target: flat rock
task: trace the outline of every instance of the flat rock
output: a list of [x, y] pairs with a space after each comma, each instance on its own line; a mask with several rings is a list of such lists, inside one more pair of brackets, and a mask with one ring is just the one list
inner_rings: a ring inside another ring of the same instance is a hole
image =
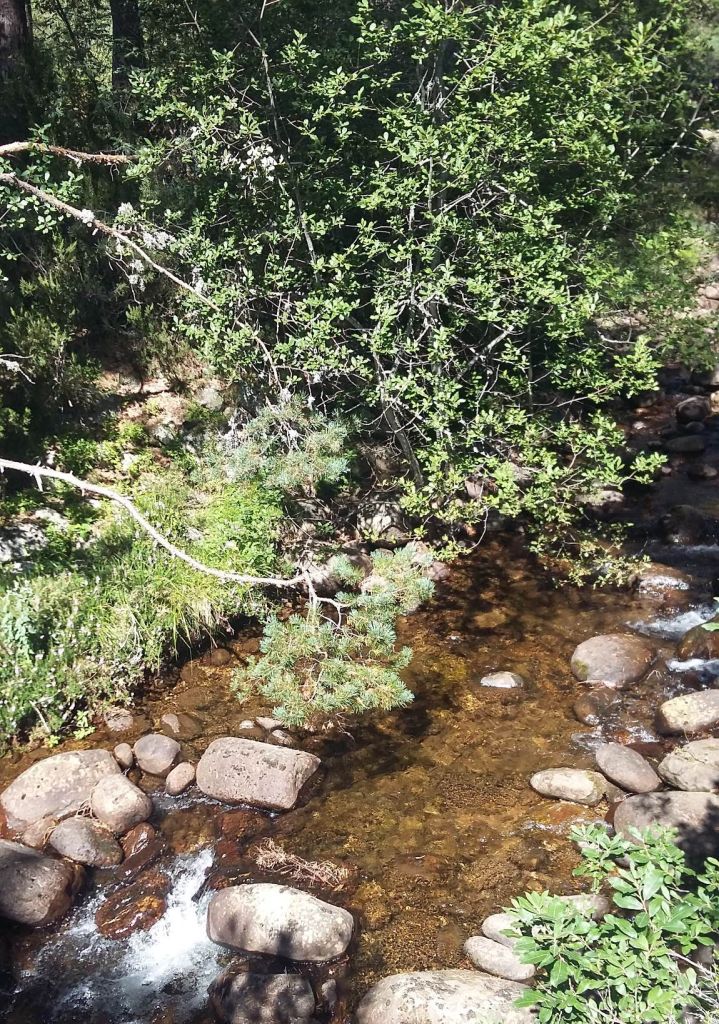
[[696, 792], [712, 792], [719, 789], [719, 739], [705, 739], [691, 742], [670, 752], [659, 765], [659, 775], [670, 785], [677, 789]]
[[287, 810], [293, 807], [302, 787], [318, 768], [321, 762], [316, 756], [305, 752], [234, 737], [225, 737], [213, 741], [202, 756], [196, 769], [196, 782], [201, 791], [214, 798], [228, 803], [244, 803], [279, 810]]
[[182, 762], [173, 768], [169, 773], [166, 779], [166, 792], [172, 796], [177, 796], [183, 792], [194, 782], [196, 773], [195, 766], [188, 762]]
[[530, 1009], [518, 1009], [514, 1004], [526, 989], [523, 985], [474, 971], [456, 970], [400, 973], [383, 979], [366, 993], [356, 1011], [356, 1024], [532, 1024], [534, 1017]]
[[167, 908], [166, 895], [170, 887], [170, 879], [160, 871], [148, 871], [134, 882], [109, 896], [98, 908], [95, 915], [95, 922], [99, 932], [107, 938], [116, 939], [126, 938], [136, 932], [147, 930], [161, 918]]
[[151, 775], [165, 777], [173, 766], [180, 752], [180, 745], [174, 738], [158, 733], [150, 733], [137, 740], [133, 749], [137, 763], [143, 771]]
[[661, 731], [667, 734], [685, 733], [690, 734], [714, 727], [719, 723], [719, 690], [705, 690], [691, 693], [665, 701], [659, 708], [658, 719], [658, 726]]
[[94, 788], [91, 795], [91, 809], [96, 818], [117, 834], [123, 834], [138, 824], [145, 821], [151, 816], [153, 809], [152, 799], [135, 785], [123, 774], [103, 779]]
[[72, 866], [66, 861], [57, 860], [15, 842], [0, 839], [0, 916], [25, 925], [44, 926], [61, 917], [69, 908], [73, 899], [76, 876]]
[[108, 708], [103, 715], [107, 728], [112, 732], [126, 732], [131, 730], [134, 725], [134, 716], [127, 708]]
[[674, 454], [699, 454], [705, 451], [706, 447], [706, 440], [700, 435], [689, 434], [670, 439], [665, 442], [664, 447], [667, 452]]
[[345, 952], [352, 938], [354, 923], [352, 915], [342, 908], [329, 904], [295, 888], [269, 883], [256, 883], [224, 888], [213, 897], [208, 908], [207, 927], [210, 940], [244, 952], [278, 955], [290, 960], [320, 962], [336, 958]]
[[614, 815], [614, 827], [617, 833], [629, 838], [635, 838], [631, 833], [632, 829], [642, 830], [654, 826], [674, 827], [678, 830], [678, 843], [693, 860], [716, 855], [719, 850], [719, 797], [708, 793], [666, 791], [650, 794], [634, 795], [619, 804]]
[[594, 806], [602, 800], [606, 791], [606, 783], [604, 777], [596, 772], [586, 770], [561, 767], [538, 772], [530, 778], [530, 784], [534, 790], [544, 796], [580, 803], [589, 806]]
[[604, 743], [595, 750], [595, 760], [601, 772], [613, 783], [625, 790], [636, 793], [652, 792], [661, 786], [661, 779], [642, 755], [633, 749], [617, 743]]
[[118, 881], [127, 882], [133, 881], [158, 860], [166, 851], [166, 845], [162, 836], [146, 821], [134, 828], [122, 838], [121, 843], [125, 855], [125, 859], [116, 869], [114, 874]]
[[51, 846], [62, 856], [87, 866], [98, 867], [107, 867], [119, 864], [123, 857], [122, 849], [113, 836], [90, 818], [76, 816], [63, 820], [53, 831], [49, 840]]
[[571, 670], [579, 681], [600, 682], [606, 685], [619, 688], [632, 684], [642, 678], [651, 666], [655, 656], [655, 649], [647, 640], [630, 634], [607, 634], [593, 637], [578, 645], [571, 658]]
[[312, 1020], [315, 1009], [315, 999], [311, 983], [300, 975], [243, 973], [232, 975], [223, 972], [210, 986], [210, 998], [217, 1017], [224, 1024], [306, 1024]]
[[517, 982], [523, 982], [531, 980], [535, 975], [536, 971], [533, 965], [523, 963], [514, 951], [504, 943], [500, 943], [483, 935], [470, 937], [464, 944], [464, 951], [477, 968], [498, 977]]
[[497, 671], [484, 676], [480, 680], [480, 685], [486, 687], [504, 689], [513, 689], [525, 687], [525, 681], [519, 674], [508, 671]]
[[588, 893], [590, 894], [579, 894], [556, 897], [561, 901], [573, 907], [580, 915], [592, 917], [596, 921], [601, 921], [611, 909], [612, 904], [608, 898], [601, 895]]

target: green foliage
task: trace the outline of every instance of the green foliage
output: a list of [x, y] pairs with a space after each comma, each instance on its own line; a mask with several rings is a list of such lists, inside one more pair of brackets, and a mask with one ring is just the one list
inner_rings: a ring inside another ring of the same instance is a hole
[[522, 999], [522, 1005], [536, 1006], [539, 1024], [634, 1024], [641, 1020], [672, 1024], [681, 1019], [685, 1008], [702, 1006], [702, 976], [686, 957], [699, 946], [712, 945], [719, 922], [719, 862], [709, 858], [699, 875], [689, 868], [671, 830], [653, 830], [643, 835], [640, 844], [610, 834], [595, 825], [575, 829], [572, 836], [581, 846], [582, 863], [575, 874], [591, 879], [595, 891], [604, 885], [610, 890], [613, 910], [599, 922], [547, 893], [530, 893], [513, 901], [512, 911], [519, 937], [515, 949], [525, 962], [537, 965], [537, 986]]
[[[276, 704], [272, 713], [289, 725], [304, 725], [320, 718], [406, 706], [413, 698], [398, 673], [410, 663], [411, 651], [407, 648], [396, 651], [395, 619], [431, 596], [433, 585], [421, 572], [428, 558], [409, 548], [393, 553], [379, 552], [373, 556], [373, 571], [361, 585], [359, 594], [341, 593], [336, 596], [341, 608], [339, 621], [324, 614], [324, 605], [311, 605], [305, 617], [295, 614], [284, 620], [273, 617], [268, 621], [261, 646], [262, 656], [252, 661], [249, 667], [236, 673], [234, 687], [241, 700], [256, 691]], [[335, 577], [351, 582], [356, 581], [357, 573], [347, 561], [337, 558], [328, 566]]]

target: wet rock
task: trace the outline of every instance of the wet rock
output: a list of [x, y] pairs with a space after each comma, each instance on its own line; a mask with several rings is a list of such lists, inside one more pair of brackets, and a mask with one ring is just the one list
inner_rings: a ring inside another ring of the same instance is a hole
[[676, 406], [675, 413], [677, 419], [679, 423], [684, 424], [692, 422], [701, 422], [708, 418], [711, 414], [711, 405], [707, 397], [700, 395], [696, 395], [685, 399]]
[[[681, 660], [699, 659], [706, 660], [719, 658], [719, 630], [707, 630], [701, 624], [685, 633], [677, 648], [677, 657]], [[719, 620], [713, 619], [713, 624], [719, 624]]]
[[495, 941], [484, 936], [472, 936], [464, 944], [464, 951], [469, 958], [477, 968], [498, 977], [517, 982], [529, 981], [536, 972], [534, 966], [522, 963], [519, 957], [507, 945]]
[[69, 863], [51, 858], [14, 842], [0, 839], [0, 916], [19, 923], [34, 926], [43, 926], [56, 920], [68, 910], [73, 900], [76, 878], [73, 868]]
[[670, 785], [677, 789], [696, 792], [712, 792], [719, 789], [719, 739], [705, 739], [691, 742], [670, 752], [659, 765], [659, 775]]
[[656, 597], [665, 599], [674, 598], [689, 591], [691, 587], [691, 580], [687, 575], [674, 567], [656, 563], [648, 563], [639, 567], [633, 579], [633, 583], [638, 593], [651, 597]]
[[140, 768], [148, 774], [163, 777], [167, 775], [180, 752], [180, 745], [175, 739], [158, 733], [152, 733], [140, 738], [134, 745], [134, 754]]
[[166, 851], [166, 845], [163, 839], [149, 823], [144, 822], [131, 830], [121, 841], [122, 848], [125, 855], [125, 859], [115, 872], [115, 877], [120, 881], [129, 882], [136, 878], [144, 871], [158, 860], [161, 855]]
[[161, 918], [166, 909], [166, 895], [170, 887], [170, 879], [158, 870], [147, 873], [128, 886], [113, 894], [101, 904], [95, 915], [95, 923], [101, 934], [110, 939], [123, 939], [138, 931], [147, 930]]
[[508, 623], [511, 618], [506, 611], [500, 608], [492, 608], [490, 610], [479, 612], [472, 616], [472, 625], [478, 629], [483, 630], [487, 630], [496, 629]]
[[719, 470], [707, 463], [691, 464], [687, 469], [687, 476], [693, 480], [700, 480], [713, 479], [719, 475]]
[[153, 809], [153, 801], [124, 775], [118, 775], [101, 780], [94, 788], [91, 795], [91, 805], [92, 813], [115, 833], [122, 834], [141, 822], [145, 821], [151, 816]]
[[716, 520], [690, 505], [680, 505], [674, 507], [659, 520], [660, 531], [666, 542], [674, 545], [689, 546], [712, 541], [717, 535], [719, 524]]
[[87, 866], [100, 867], [108, 867], [120, 863], [123, 856], [121, 847], [109, 832], [87, 817], [73, 817], [63, 820], [53, 831], [49, 840], [50, 844], [60, 855]]
[[382, 979], [363, 998], [356, 1011], [356, 1024], [483, 1024], [487, 1022], [506, 1024], [532, 1024], [534, 1016], [530, 1009], [519, 1009], [514, 1005], [526, 989], [520, 984], [473, 971], [447, 970], [398, 974]]
[[113, 755], [122, 769], [129, 770], [134, 765], [134, 755], [131, 746], [127, 743], [121, 743], [116, 745], [113, 751]]
[[210, 939], [220, 944], [242, 951], [278, 955], [290, 960], [320, 962], [336, 958], [345, 952], [351, 940], [354, 926], [352, 915], [344, 909], [324, 902], [298, 889], [270, 883], [256, 883], [223, 889], [213, 897], [208, 910], [207, 926]]
[[271, 809], [287, 810], [294, 806], [302, 787], [317, 770], [321, 762], [316, 756], [300, 751], [233, 737], [224, 737], [212, 742], [201, 758], [196, 770], [196, 782], [201, 791], [216, 799], [231, 803], [247, 803]]
[[269, 823], [268, 817], [260, 812], [253, 810], [239, 809], [224, 813], [219, 820], [219, 830], [221, 835], [237, 840], [256, 836], [264, 830]]
[[565, 800], [590, 806], [594, 806], [600, 802], [605, 794], [606, 786], [604, 777], [596, 772], [586, 770], [567, 768], [558, 768], [541, 771], [533, 775], [530, 780], [530, 784], [534, 790], [544, 796]]
[[650, 794], [634, 795], [617, 805], [614, 817], [614, 827], [617, 833], [631, 839], [635, 838], [631, 831], [635, 829], [641, 831], [649, 827], [657, 826], [672, 827], [678, 830], [677, 842], [694, 861], [710, 855], [715, 857], [719, 849], [719, 797], [708, 793], [666, 791]]
[[311, 983], [300, 975], [243, 973], [232, 976], [223, 972], [210, 986], [210, 998], [217, 1017], [225, 1024], [310, 1024], [315, 1010], [315, 999]]
[[161, 724], [168, 734], [179, 739], [189, 740], [195, 738], [201, 734], [203, 729], [203, 723], [198, 717], [184, 712], [177, 713], [171, 712], [163, 715], [161, 719]]
[[640, 753], [626, 746], [616, 743], [606, 743], [598, 747], [595, 752], [595, 760], [601, 772], [612, 782], [626, 791], [637, 793], [644, 793], [656, 790], [661, 786], [661, 780], [652, 767]]
[[655, 657], [654, 647], [646, 640], [636, 636], [627, 634], [607, 634], [593, 637], [578, 645], [572, 656], [571, 663], [572, 672], [579, 681], [600, 682], [612, 687], [621, 688], [639, 680], [646, 674]]
[[706, 442], [703, 436], [695, 434], [688, 434], [667, 440], [664, 444], [665, 451], [672, 454], [699, 454], [704, 452], [706, 448]]
[[509, 671], [497, 671], [484, 676], [480, 679], [480, 685], [486, 687], [504, 689], [513, 689], [525, 687], [525, 682], [522, 676]]
[[134, 723], [134, 716], [127, 708], [108, 708], [103, 716], [107, 728], [112, 732], [126, 732], [132, 730]]
[[177, 796], [183, 792], [194, 782], [196, 773], [195, 766], [188, 762], [182, 762], [170, 771], [166, 779], [166, 792], [172, 796]]
[[22, 831], [29, 825], [43, 818], [60, 819], [74, 814], [88, 805], [93, 788], [102, 778], [121, 774], [121, 770], [110, 751], [96, 749], [56, 754], [34, 764], [26, 770], [6, 788], [0, 797], [0, 805], [5, 813], [8, 825], [14, 831]]
[[487, 938], [511, 949], [516, 943], [517, 939], [509, 936], [504, 933], [510, 930], [514, 930], [515, 922], [513, 915], [507, 912], [502, 912], [491, 915], [484, 920], [481, 927], [483, 935]]
[[595, 692], [581, 695], [574, 703], [573, 711], [576, 718], [582, 723], [590, 726], [594, 726], [607, 723], [612, 711], [618, 707], [616, 694], [610, 690], [599, 690]]
[[231, 663], [233, 659], [231, 654], [227, 649], [218, 647], [212, 650], [206, 657], [206, 663], [215, 668], [223, 667]]
[[666, 734], [681, 733], [691, 734], [711, 728], [719, 723], [719, 690], [707, 690], [691, 693], [665, 701], [660, 707], [658, 715], [658, 728]]

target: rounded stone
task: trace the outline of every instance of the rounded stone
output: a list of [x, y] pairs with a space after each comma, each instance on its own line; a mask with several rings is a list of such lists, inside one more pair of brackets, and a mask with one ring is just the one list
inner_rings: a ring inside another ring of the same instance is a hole
[[670, 699], [661, 704], [658, 714], [658, 728], [666, 734], [682, 733], [689, 734], [712, 728], [719, 723], [719, 690], [705, 690], [691, 693]]
[[224, 667], [232, 662], [232, 655], [227, 649], [218, 647], [212, 650], [206, 657], [206, 660], [209, 665], [213, 667]]
[[626, 634], [608, 634], [593, 637], [578, 645], [572, 656], [571, 663], [572, 672], [579, 681], [600, 682], [613, 687], [621, 688], [639, 680], [646, 674], [655, 657], [654, 647], [647, 641], [637, 636]]
[[180, 752], [180, 745], [175, 739], [159, 733], [150, 733], [140, 738], [134, 745], [134, 754], [138, 765], [146, 773], [164, 778], [172, 767]]
[[691, 742], [670, 752], [659, 765], [659, 773], [665, 782], [677, 789], [695, 792], [712, 792], [719, 789], [719, 739], [705, 739]]
[[232, 975], [225, 972], [213, 981], [209, 990], [212, 1005], [219, 1020], [227, 1024], [307, 1024], [312, 1020], [315, 1010], [315, 999], [312, 987], [308, 980], [298, 975], [282, 974], [258, 974], [249, 972]]
[[606, 791], [606, 785], [604, 777], [598, 773], [587, 770], [567, 768], [561, 768], [543, 770], [533, 775], [530, 780], [530, 784], [534, 790], [544, 796], [565, 800], [590, 806], [594, 806], [602, 800]]
[[600, 745], [595, 752], [595, 760], [601, 772], [612, 782], [626, 791], [637, 793], [651, 792], [661, 787], [661, 780], [655, 771], [641, 754], [624, 745], [612, 742]]
[[161, 724], [168, 734], [175, 738], [183, 739], [187, 740], [194, 739], [202, 733], [203, 725], [202, 721], [197, 717], [188, 713], [182, 712], [177, 713], [171, 712], [164, 714], [161, 718]]
[[591, 693], [585, 693], [579, 696], [573, 705], [573, 712], [578, 721], [589, 726], [594, 726], [606, 723], [610, 717], [611, 713], [618, 707], [617, 695], [611, 690], [598, 690]]
[[116, 745], [113, 751], [113, 755], [122, 769], [129, 770], [134, 765], [134, 756], [132, 748], [129, 743], [121, 743]]
[[511, 949], [516, 943], [517, 939], [507, 935], [506, 932], [515, 929], [516, 923], [514, 916], [510, 913], [506, 912], [499, 912], [491, 915], [484, 920], [481, 927], [482, 932], [485, 937], [503, 945]]
[[62, 916], [69, 908], [73, 899], [76, 877], [72, 864], [52, 858], [17, 843], [0, 839], [0, 916], [22, 924], [38, 927], [46, 925]]
[[122, 850], [119, 844], [109, 832], [87, 817], [73, 817], [63, 820], [53, 831], [49, 840], [50, 844], [60, 855], [87, 866], [98, 867], [107, 867], [119, 864], [123, 858]]
[[516, 1001], [527, 991], [524, 985], [475, 971], [457, 970], [442, 970], [392, 975], [381, 980], [363, 998], [356, 1011], [356, 1024], [486, 1024], [532, 1024], [535, 1018], [530, 1008], [516, 1008]]
[[90, 801], [92, 813], [115, 833], [122, 834], [128, 831], [134, 826], [145, 821], [151, 816], [153, 809], [152, 799], [135, 786], [124, 774], [101, 780], [93, 790]]
[[245, 803], [278, 810], [287, 810], [293, 807], [302, 787], [317, 770], [321, 762], [317, 757], [306, 752], [235, 737], [225, 737], [213, 741], [202, 756], [196, 770], [197, 785], [203, 793], [216, 799], [231, 803]]
[[677, 454], [699, 454], [705, 451], [706, 447], [706, 442], [703, 436], [692, 434], [675, 437], [665, 442], [664, 447], [668, 453]]
[[[710, 660], [719, 658], [719, 629], [707, 629], [702, 625], [697, 625], [684, 634], [677, 648], [677, 657], [681, 660], [701, 659]], [[712, 624], [719, 625], [719, 621], [713, 619]]]
[[676, 407], [675, 412], [677, 420], [681, 423], [701, 422], [708, 418], [711, 414], [711, 404], [707, 397], [700, 395], [695, 395], [680, 401]]
[[525, 682], [522, 676], [516, 673], [508, 671], [497, 671], [484, 676], [480, 679], [480, 685], [484, 687], [503, 689], [513, 689], [525, 687]]
[[512, 981], [519, 982], [529, 981], [536, 972], [534, 966], [529, 964], [524, 964], [514, 951], [505, 944], [493, 940], [484, 936], [472, 936], [464, 943], [464, 952], [478, 969], [483, 970], [492, 975]]
[[194, 782], [196, 771], [195, 766], [188, 762], [182, 762], [173, 768], [169, 773], [166, 779], [166, 792], [172, 796], [177, 796], [183, 792]]

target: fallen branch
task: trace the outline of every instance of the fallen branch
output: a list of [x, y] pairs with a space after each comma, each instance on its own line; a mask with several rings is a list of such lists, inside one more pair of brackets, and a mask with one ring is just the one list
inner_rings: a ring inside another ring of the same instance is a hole
[[119, 504], [157, 544], [174, 557], [184, 562], [196, 570], [225, 581], [248, 585], [282, 588], [291, 588], [307, 583], [308, 573], [304, 570], [292, 578], [286, 579], [272, 576], [261, 577], [219, 569], [202, 563], [172, 543], [155, 528], [135, 506], [129, 498], [109, 488], [86, 481], [69, 474], [46, 467], [0, 458], [0, 473], [10, 469], [34, 477], [38, 487], [42, 490], [42, 479], [51, 479], [60, 481], [78, 489], [83, 493], [95, 494]]
[[194, 286], [176, 275], [167, 268], [159, 264], [140, 246], [124, 232], [105, 223], [88, 210], [81, 210], [66, 203], [54, 195], [19, 177], [14, 172], [0, 173], [0, 184], [19, 189], [33, 196], [46, 205], [65, 215], [80, 221], [93, 230], [113, 238], [129, 248], [154, 270], [169, 279], [176, 285], [189, 293], [215, 311], [219, 311], [219, 307], [210, 299], [205, 296]]
[[135, 162], [136, 158], [125, 154], [93, 153], [78, 151], [64, 147], [32, 141], [23, 141], [0, 145], [0, 158], [11, 156], [27, 152], [47, 153], [52, 155], [65, 157], [78, 163], [87, 162], [108, 165], [125, 165]]

